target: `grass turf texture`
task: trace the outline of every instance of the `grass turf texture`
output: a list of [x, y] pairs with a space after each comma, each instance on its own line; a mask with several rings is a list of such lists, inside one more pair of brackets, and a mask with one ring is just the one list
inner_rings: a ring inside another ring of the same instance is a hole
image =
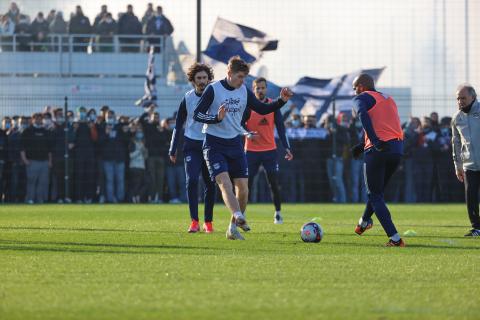
[[[480, 239], [464, 239], [463, 234], [469, 229], [465, 205], [392, 205], [391, 209], [400, 232], [413, 228], [418, 236], [405, 238], [408, 248], [385, 248], [386, 237], [376, 219], [373, 228], [360, 237], [352, 232], [362, 209], [360, 205], [305, 205], [284, 205], [285, 225], [273, 225], [273, 209], [271, 205], [250, 205], [247, 214], [252, 231], [246, 235], [246, 241], [229, 241], [225, 239], [228, 216], [224, 205], [217, 205], [215, 212], [215, 234], [187, 234], [188, 221], [187, 206], [183, 205], [101, 205], [77, 206], [73, 205], [13, 206], [0, 206], [0, 319], [307, 319], [323, 318], [328, 319], [478, 319], [480, 314], [478, 281], [480, 260]], [[325, 235], [321, 244], [301, 243], [299, 232], [301, 225], [313, 218], [322, 225]]]

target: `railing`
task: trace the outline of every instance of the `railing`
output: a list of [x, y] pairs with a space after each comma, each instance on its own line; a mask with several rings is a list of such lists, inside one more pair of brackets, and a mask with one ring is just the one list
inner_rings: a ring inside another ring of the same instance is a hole
[[49, 34], [44, 41], [33, 41], [31, 35], [14, 34], [10, 36], [0, 36], [0, 76], [67, 77], [144, 77], [147, 64], [146, 54], [152, 45], [156, 51], [155, 72], [158, 77], [166, 77], [170, 63], [178, 60], [171, 37], [165, 36], [143, 35], [120, 35], [106, 36], [87, 34], [77, 34], [73, 35], [61, 34]]
[[115, 35], [77, 34], [51, 34], [47, 35], [45, 41], [34, 41], [31, 34], [14, 34], [12, 35], [4, 35], [0, 36], [0, 52], [55, 52], [60, 53], [85, 52], [90, 54], [95, 53], [123, 53], [127, 52], [132, 53], [147, 52], [152, 45], [156, 48], [157, 52], [164, 52], [165, 46], [167, 36], [149, 35]]

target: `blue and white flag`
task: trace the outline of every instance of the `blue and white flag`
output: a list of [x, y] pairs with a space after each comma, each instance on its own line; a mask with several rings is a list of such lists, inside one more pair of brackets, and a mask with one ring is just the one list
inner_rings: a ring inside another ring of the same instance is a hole
[[145, 81], [144, 88], [145, 94], [141, 99], [137, 100], [135, 104], [138, 106], [146, 107], [152, 103], [156, 103], [157, 97], [156, 84], [155, 65], [154, 46], [151, 45], [148, 58], [147, 68], [145, 76]]
[[348, 111], [352, 109], [351, 100], [354, 96], [354, 92], [352, 88], [352, 83], [355, 77], [362, 73], [366, 73], [372, 76], [376, 83], [385, 68], [377, 68], [375, 69], [363, 69], [331, 79], [321, 79], [306, 77], [301, 78], [292, 89], [294, 93], [293, 101], [304, 115], [316, 115], [318, 120], [324, 112], [332, 113], [332, 102], [335, 100], [336, 111]]
[[232, 56], [239, 55], [242, 59], [248, 63], [253, 63], [259, 59], [264, 51], [276, 50], [278, 45], [278, 40], [271, 39], [263, 32], [253, 28], [235, 23], [229, 21], [221, 18], [217, 18], [212, 34], [206, 49], [203, 53], [206, 57], [226, 64]]

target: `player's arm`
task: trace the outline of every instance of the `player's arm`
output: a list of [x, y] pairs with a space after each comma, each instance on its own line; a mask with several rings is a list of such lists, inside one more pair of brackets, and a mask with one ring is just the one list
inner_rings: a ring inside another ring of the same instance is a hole
[[[202, 123], [213, 124], [221, 122], [223, 118], [220, 118], [218, 114], [216, 115], [210, 115], [207, 113], [210, 107], [214, 100], [214, 91], [212, 86], [208, 86], [205, 91], [202, 95], [195, 109], [194, 114], [194, 120]], [[221, 107], [219, 110], [219, 115], [222, 109], [224, 114], [224, 108]]]
[[452, 131], [452, 151], [453, 159], [456, 171], [456, 174], [459, 181], [463, 182], [464, 180], [463, 163], [461, 157], [461, 139], [460, 134], [454, 120], [453, 120], [451, 125]]
[[251, 114], [251, 109], [247, 107], [242, 117], [242, 119], [241, 124], [243, 128], [247, 131], [249, 131], [247, 127], [247, 122], [250, 118]]
[[291, 90], [287, 88], [282, 88], [279, 98], [271, 103], [264, 103], [260, 101], [256, 98], [254, 94], [251, 90], [247, 89], [247, 105], [254, 111], [260, 114], [265, 115], [274, 112], [284, 106], [293, 94]]
[[374, 129], [372, 123], [371, 119], [368, 114], [369, 107], [371, 107], [367, 97], [370, 96], [361, 95], [357, 96], [353, 99], [353, 112], [359, 117], [363, 127], [369, 138], [375, 147], [379, 145], [381, 142], [376, 134]]
[[177, 112], [176, 121], [175, 127], [172, 134], [169, 151], [170, 160], [174, 163], [176, 162], [176, 157], [178, 142], [182, 129], [187, 117], [186, 101], [184, 97], [180, 104]]
[[284, 148], [285, 148], [286, 154], [285, 158], [288, 160], [292, 160], [293, 156], [287, 135], [286, 136], [286, 131], [285, 126], [283, 121], [283, 117], [282, 113], [278, 110], [274, 112], [274, 120], [278, 135]]

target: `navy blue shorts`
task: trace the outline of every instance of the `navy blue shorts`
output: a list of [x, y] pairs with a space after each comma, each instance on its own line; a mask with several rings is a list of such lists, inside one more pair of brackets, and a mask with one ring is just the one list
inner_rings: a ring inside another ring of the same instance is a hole
[[250, 176], [254, 177], [258, 172], [260, 165], [262, 165], [267, 173], [275, 173], [279, 171], [279, 167], [277, 159], [277, 152], [275, 148], [274, 150], [258, 152], [251, 151], [247, 151], [246, 153], [248, 164], [248, 168]]
[[203, 157], [203, 150], [202, 152], [203, 141], [191, 139], [185, 136], [184, 139], [184, 147], [183, 145], [184, 159], [186, 176], [187, 180], [197, 180], [201, 172], [203, 179], [212, 179], [209, 176], [205, 161]]
[[228, 172], [231, 178], [248, 178], [248, 168], [246, 156], [243, 149], [242, 141], [240, 136], [232, 139], [224, 139], [207, 134], [203, 146], [203, 155], [207, 165], [210, 175], [214, 179], [219, 174], [223, 172]]

